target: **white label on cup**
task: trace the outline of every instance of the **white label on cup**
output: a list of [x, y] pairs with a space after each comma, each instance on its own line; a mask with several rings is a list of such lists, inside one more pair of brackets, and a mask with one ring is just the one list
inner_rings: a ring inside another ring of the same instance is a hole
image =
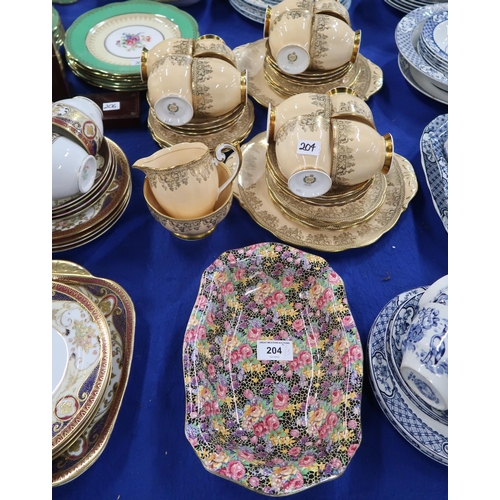
[[321, 146], [321, 141], [299, 141], [297, 148], [297, 154], [301, 154], [318, 156], [320, 154]]
[[103, 111], [108, 111], [119, 110], [120, 108], [120, 102], [105, 102], [107, 103], [103, 103]]
[[257, 360], [276, 360], [293, 361], [293, 347], [291, 341], [257, 341]]

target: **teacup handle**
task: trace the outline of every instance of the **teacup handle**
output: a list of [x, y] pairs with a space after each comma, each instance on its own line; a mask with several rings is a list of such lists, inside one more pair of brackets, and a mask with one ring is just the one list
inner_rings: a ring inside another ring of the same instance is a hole
[[225, 163], [226, 159], [224, 151], [229, 150], [237, 154], [237, 163], [232, 166], [232, 173], [230, 177], [218, 190], [217, 196], [230, 184], [231, 184], [239, 172], [242, 162], [242, 154], [239, 145], [235, 146], [232, 144], [226, 143], [218, 145], [215, 149], [215, 156], [218, 161]]

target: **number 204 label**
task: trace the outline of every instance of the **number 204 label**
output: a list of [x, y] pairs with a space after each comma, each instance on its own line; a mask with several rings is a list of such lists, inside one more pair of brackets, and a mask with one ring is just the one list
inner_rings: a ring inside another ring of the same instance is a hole
[[301, 140], [298, 142], [296, 154], [319, 156], [321, 148], [321, 141], [303, 141]]
[[291, 341], [257, 341], [257, 360], [276, 360], [293, 361], [293, 347]]

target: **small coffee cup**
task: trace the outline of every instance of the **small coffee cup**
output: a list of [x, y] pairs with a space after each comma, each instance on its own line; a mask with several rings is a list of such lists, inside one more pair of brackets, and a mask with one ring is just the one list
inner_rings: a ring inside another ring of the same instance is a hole
[[337, 119], [347, 119], [364, 122], [373, 128], [376, 128], [374, 122], [372, 111], [366, 102], [358, 96], [354, 90], [348, 87], [336, 87], [327, 92], [331, 106], [331, 117]]
[[[180, 143], [168, 148], [164, 148], [149, 157], [137, 160], [132, 166], [143, 171], [148, 179], [152, 193], [168, 216], [178, 219], [192, 219], [204, 216], [212, 212], [220, 194], [227, 186], [231, 184], [240, 169], [242, 157], [240, 147], [225, 143], [217, 145], [213, 153], [203, 142]], [[236, 154], [237, 161], [231, 176], [227, 181], [220, 185], [217, 166], [221, 162], [225, 162], [224, 150], [229, 150]]]
[[269, 103], [268, 107], [267, 124], [267, 139], [268, 143], [275, 140], [276, 133], [287, 121], [298, 116], [313, 115], [318, 115], [328, 119], [330, 118], [330, 100], [328, 95], [316, 93], [299, 93], [284, 100], [280, 103], [276, 105]]
[[310, 69], [326, 71], [333, 70], [348, 65], [349, 63], [353, 64], [356, 60], [361, 39], [361, 30], [354, 31], [346, 22], [326, 14], [315, 14], [312, 24], [310, 51]]
[[194, 57], [208, 57], [219, 58], [231, 64], [236, 68], [237, 66], [236, 58], [234, 52], [230, 49], [222, 38], [214, 34], [206, 34], [199, 37], [195, 42], [194, 53]]
[[332, 175], [333, 184], [339, 186], [353, 186], [365, 182], [380, 172], [387, 175], [391, 167], [393, 159], [393, 140], [391, 134], [380, 135], [374, 128], [367, 124], [353, 120], [336, 119], [332, 117], [331, 121], [333, 142], [332, 147], [333, 156]]
[[269, 35], [271, 25], [277, 17], [285, 11], [289, 11], [294, 9], [298, 9], [309, 10], [312, 14], [313, 10], [313, 2], [316, 0], [284, 0], [274, 5], [268, 5], [266, 8], [263, 32], [263, 38], [267, 38]]
[[197, 57], [193, 59], [192, 68], [192, 89], [194, 113], [197, 118], [219, 117], [232, 111], [242, 104], [246, 105], [247, 99], [247, 77], [246, 70], [241, 72], [230, 63], [221, 59], [209, 57]]
[[311, 10], [301, 9], [292, 9], [290, 10], [285, 10], [274, 18], [270, 23], [268, 41], [271, 54], [280, 70], [285, 73], [293, 75], [302, 73], [309, 67], [311, 60], [310, 52], [311, 48], [311, 40], [313, 21], [313, 16]]
[[97, 105], [87, 98], [75, 98], [54, 102], [52, 105], [52, 131], [73, 140], [79, 142], [89, 155], [95, 156], [99, 150], [103, 140], [103, 134], [102, 115]]
[[318, 115], [306, 115], [293, 118], [285, 123], [276, 133], [276, 156], [279, 169], [288, 182], [289, 189], [296, 195], [307, 198], [311, 198], [325, 194], [332, 186], [331, 172], [332, 164], [332, 153], [330, 120]]
[[403, 355], [400, 370], [403, 377], [415, 394], [434, 408], [441, 410], [448, 410], [448, 306], [438, 303], [429, 303], [423, 307], [419, 308], [411, 324], [403, 345]]
[[142, 82], [147, 82], [154, 63], [161, 59], [163, 56], [172, 54], [175, 55], [180, 55], [193, 56], [194, 48], [194, 39], [190, 38], [172, 37], [162, 41], [150, 49], [143, 47], [141, 54], [141, 78]]
[[429, 286], [425, 291], [420, 298], [418, 303], [419, 307], [423, 307], [429, 303], [439, 303], [448, 306], [448, 275], [443, 276]]
[[95, 157], [91, 155], [77, 142], [62, 135], [56, 133], [52, 133], [52, 200], [64, 198], [89, 191], [93, 185], [96, 176], [97, 168], [97, 163]]
[[316, 0], [314, 3], [314, 7], [313, 9], [314, 15], [319, 14], [323, 14], [332, 16], [340, 19], [350, 25], [351, 25], [349, 11], [340, 1], [336, 0]]
[[169, 54], [164, 56], [154, 63], [150, 74], [147, 81], [148, 93], [148, 99], [152, 107], [157, 118], [161, 121], [169, 125], [174, 126], [184, 125], [190, 121], [194, 115], [193, 104], [193, 95], [191, 81], [191, 74], [193, 59], [190, 55]]

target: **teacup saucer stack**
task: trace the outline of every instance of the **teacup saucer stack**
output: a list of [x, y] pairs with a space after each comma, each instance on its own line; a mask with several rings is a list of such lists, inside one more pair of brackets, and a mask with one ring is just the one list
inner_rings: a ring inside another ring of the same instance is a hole
[[433, 99], [446, 104], [448, 103], [448, 2], [442, 2], [416, 8], [403, 17], [396, 27], [395, 36], [396, 42], [399, 52], [398, 61], [399, 67], [404, 77], [412, 86], [425, 95]]
[[[132, 359], [135, 331], [135, 312], [133, 303], [124, 289], [113, 281], [93, 276], [84, 268], [72, 262], [52, 260], [52, 486], [59, 486], [73, 480], [88, 469], [99, 457], [110, 438], [121, 404], [127, 384]], [[85, 344], [77, 340], [81, 335], [79, 328], [86, 329]]]

